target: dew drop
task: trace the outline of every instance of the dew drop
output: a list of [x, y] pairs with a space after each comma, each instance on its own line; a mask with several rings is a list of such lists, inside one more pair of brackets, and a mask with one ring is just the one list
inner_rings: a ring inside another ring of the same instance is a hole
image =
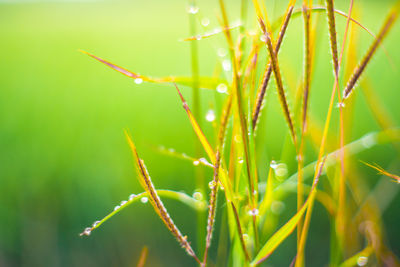
[[270, 167], [273, 169], [276, 169], [278, 165], [276, 161], [274, 160], [273, 159], [270, 163]]
[[196, 166], [197, 166], [201, 163], [200, 162], [199, 160], [195, 160], [194, 162], [193, 160], [193, 165]]
[[96, 226], [101, 222], [99, 221], [95, 221], [92, 226], [92, 228], [98, 227]]
[[194, 199], [199, 201], [203, 200], [203, 194], [201, 192], [197, 191], [195, 191], [192, 196], [193, 196]]
[[208, 185], [210, 189], [214, 189], [216, 185], [216, 183], [213, 179], [212, 181], [210, 181]]
[[199, 9], [199, 7], [194, 5], [190, 5], [187, 9], [187, 12], [191, 14], [195, 14], [198, 13]]
[[174, 148], [170, 148], [167, 150], [171, 153], [174, 153], [175, 151], [175, 149]]
[[218, 56], [221, 57], [225, 57], [227, 54], [227, 50], [224, 48], [218, 48], [217, 53]]
[[122, 206], [126, 204], [128, 202], [124, 200], [123, 202], [122, 200], [120, 206]]
[[212, 167], [214, 167], [212, 164], [207, 161], [208, 160], [204, 158], [200, 158], [199, 160], [202, 164]]
[[142, 197], [140, 201], [143, 203], [147, 203], [148, 202], [148, 198], [146, 197]]
[[119, 205], [118, 205], [114, 207], [114, 211], [118, 210], [120, 207]]
[[260, 39], [262, 42], [266, 42], [267, 40], [266, 36], [265, 35], [261, 35], [260, 38]]
[[252, 209], [248, 211], [248, 213], [250, 216], [254, 216], [258, 215], [259, 211], [258, 209]]
[[244, 162], [242, 157], [239, 157], [238, 160], [239, 163], [242, 164]]
[[226, 84], [222, 83], [218, 85], [216, 89], [217, 89], [217, 92], [222, 93], [227, 93], [228, 88]]
[[137, 78], [134, 80], [136, 84], [141, 84], [143, 81], [143, 79], [141, 78]]
[[205, 27], [207, 27], [210, 23], [210, 22], [209, 18], [205, 17], [203, 19], [202, 17], [201, 24]]
[[230, 60], [223, 60], [222, 65], [223, 69], [226, 71], [230, 71], [231, 69], [231, 64]]
[[210, 122], [214, 121], [216, 117], [214, 110], [210, 109], [209, 111], [208, 109], [206, 116], [206, 120]]
[[249, 237], [248, 234], [244, 233], [242, 236], [244, 241], [246, 242], [249, 241]]
[[91, 234], [92, 228], [89, 227], [85, 228], [85, 230], [79, 235], [82, 236], [84, 235], [89, 236]]
[[368, 257], [362, 256], [360, 256], [357, 260], [357, 265], [360, 266], [365, 266], [368, 262]]
[[340, 102], [336, 104], [336, 107], [339, 108], [344, 108], [345, 106], [346, 105], [342, 102]]
[[131, 194], [129, 197], [129, 201], [131, 201], [137, 196], [135, 194]]

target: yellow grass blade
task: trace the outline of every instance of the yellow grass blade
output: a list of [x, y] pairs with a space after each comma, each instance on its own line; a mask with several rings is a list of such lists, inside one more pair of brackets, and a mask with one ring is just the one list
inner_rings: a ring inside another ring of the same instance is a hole
[[309, 204], [313, 201], [317, 192], [316, 188], [319, 181], [325, 161], [326, 157], [322, 163], [321, 163], [310, 193], [306, 201], [301, 209], [283, 226], [269, 239], [258, 253], [254, 259], [251, 264], [254, 265], [259, 264], [268, 258], [275, 250], [294, 230], [307, 209]]
[[148, 248], [145, 246], [144, 246], [141, 252], [139, 260], [137, 264], [137, 267], [144, 267], [144, 265], [145, 265], [148, 254]]
[[400, 184], [400, 176], [393, 174], [388, 172], [378, 165], [376, 163], [373, 165], [362, 161], [365, 165], [378, 171], [378, 174], [380, 174], [391, 178], [396, 181], [396, 182]]

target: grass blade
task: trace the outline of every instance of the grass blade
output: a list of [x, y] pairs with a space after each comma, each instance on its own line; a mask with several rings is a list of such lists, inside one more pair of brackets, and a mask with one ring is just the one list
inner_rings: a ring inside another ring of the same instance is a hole
[[145, 265], [148, 254], [148, 248], [145, 246], [144, 246], [141, 252], [141, 254], [138, 262], [136, 266], [139, 267], [144, 267], [144, 265]]
[[363, 58], [360, 63], [354, 71], [352, 76], [348, 82], [344, 90], [343, 95], [343, 101], [349, 97], [355, 86], [357, 82], [362, 74], [381, 43], [396, 20], [398, 16], [399, 8], [398, 4], [390, 13], [387, 18], [379, 33]]
[[[180, 77], [172, 76], [159, 78], [155, 78], [139, 74], [128, 70], [110, 62], [92, 54], [82, 50], [79, 51], [86, 54], [109, 67], [122, 74], [130, 78], [134, 78], [136, 83], [146, 82], [157, 83], [170, 83], [172, 82], [187, 86], [192, 86], [194, 81], [196, 78], [190, 77]], [[216, 90], [217, 86], [222, 84], [227, 85], [226, 81], [218, 78], [208, 77], [197, 77], [197, 83], [198, 87], [204, 89]]]
[[190, 244], [187, 240], [187, 236], [183, 236], [182, 234], [175, 224], [167, 211], [156, 190], [152, 182], [144, 163], [140, 158], [137, 152], [136, 147], [132, 140], [127, 132], [125, 132], [126, 137], [129, 145], [132, 151], [136, 168], [139, 175], [139, 180], [142, 185], [146, 191], [149, 195], [150, 201], [154, 209], [166, 226], [167, 228], [177, 240], [181, 246], [181, 247], [185, 249], [187, 253], [191, 256], [200, 264], [200, 261], [197, 257]]
[[277, 55], [273, 48], [272, 42], [271, 38], [270, 33], [267, 32], [264, 22], [260, 19], [259, 20], [260, 24], [266, 38], [266, 42], [268, 50], [271, 60], [272, 69], [274, 73], [277, 86], [278, 93], [280, 102], [284, 113], [285, 118], [288, 124], [292, 139], [297, 148], [296, 134], [293, 122], [288, 103], [287, 104], [286, 96], [283, 85]]
[[316, 187], [319, 181], [325, 161], [325, 159], [319, 167], [317, 174], [310, 193], [306, 201], [301, 209], [283, 226], [270, 238], [258, 253], [254, 259], [251, 264], [254, 265], [259, 264], [268, 258], [275, 250], [294, 230], [307, 209], [308, 205], [311, 203], [315, 196], [316, 192]]
[[[79, 235], [82, 236], [84, 235], [89, 236], [92, 231], [98, 228], [105, 222], [124, 209], [134, 203], [137, 202], [143, 198], [148, 198], [149, 196], [148, 192], [144, 192], [139, 194], [131, 194], [128, 199], [115, 207], [113, 211], [102, 219], [93, 223], [92, 227], [88, 227]], [[170, 190], [156, 190], [158, 195], [164, 197], [176, 200], [181, 202], [196, 210], [205, 210], [206, 205], [204, 201], [197, 200], [188, 195], [184, 193]]]
[[365, 162], [361, 162], [364, 164], [369, 167], [374, 169], [378, 171], [378, 174], [386, 176], [391, 178], [395, 181], [400, 184], [400, 176], [390, 173], [385, 170], [381, 167], [375, 163], [376, 164], [370, 164]]
[[[253, 109], [252, 116], [252, 124], [253, 130], [255, 130], [261, 111], [263, 105], [264, 99], [269, 81], [272, 73], [272, 67], [270, 62], [269, 62], [263, 75], [262, 82], [259, 87], [257, 91], [257, 95], [255, 104]], [[280, 29], [279, 34], [276, 45], [274, 50], [277, 55], [280, 48], [290, 20], [294, 7], [294, 3], [290, 2], [288, 7], [281, 26]]]

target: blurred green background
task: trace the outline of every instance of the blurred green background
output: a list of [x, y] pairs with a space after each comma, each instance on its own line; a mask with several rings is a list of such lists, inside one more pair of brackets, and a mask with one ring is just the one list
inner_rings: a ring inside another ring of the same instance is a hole
[[[131, 131], [157, 188], [181, 190], [191, 195], [195, 189], [193, 164], [160, 154], [156, 148], [160, 145], [194, 155], [194, 134], [172, 85], [138, 84], [77, 51], [82, 49], [142, 74], [156, 76], [178, 75], [191, 76], [190, 44], [179, 40], [190, 35], [186, 1], [39, 1], [11, 1], [0, 1], [0, 266], [135, 266], [143, 245], [149, 246], [149, 266], [194, 266], [193, 262], [178, 245], [162, 224], [149, 203], [132, 205], [106, 223], [86, 239], [78, 235], [84, 228], [111, 211], [113, 207], [132, 193], [142, 192], [136, 178], [129, 149], [123, 134], [123, 128]], [[400, 39], [400, 28], [397, 24], [385, 42], [385, 46], [396, 68], [392, 68], [382, 50], [378, 52], [367, 72], [374, 87], [399, 126], [400, 54], [398, 50]], [[325, 25], [321, 35], [310, 109], [322, 124], [333, 80], [330, 65], [327, 33]], [[275, 94], [271, 94], [257, 139], [260, 152], [267, 150], [271, 158], [279, 159], [282, 147], [281, 135], [288, 133]], [[298, 17], [292, 22], [280, 56], [287, 86], [296, 84], [301, 75], [302, 57], [302, 21]], [[358, 18], [376, 33], [394, 1], [355, 1], [358, 8]], [[166, 200], [166, 204], [174, 220], [195, 245], [196, 233], [195, 212], [180, 203]], [[383, 213], [390, 246], [400, 256], [400, 231], [398, 227], [400, 200], [395, 189], [394, 198]], [[199, 42], [201, 76], [211, 75], [217, 61], [216, 48], [226, 47], [222, 35]], [[375, 147], [360, 156], [363, 160], [376, 162], [394, 172], [400, 171], [398, 156], [390, 145]], [[355, 124], [352, 130], [352, 141], [379, 128], [360, 95], [357, 103]], [[309, 248], [321, 251], [309, 265], [316, 266], [327, 258], [329, 225], [311, 233]], [[208, 0], [199, 2], [198, 18], [209, 17], [210, 27], [198, 26], [198, 32], [205, 32], [218, 26], [217, 15], [219, 11], [215, 1]], [[278, 250], [271, 266], [287, 266], [296, 243], [289, 240]], [[359, 31], [359, 57], [363, 54], [373, 39], [364, 32]], [[203, 114], [214, 102], [214, 92], [201, 90]], [[239, 1], [226, 1], [232, 22], [239, 17]], [[373, 170], [361, 168], [372, 182], [379, 178]], [[213, 141], [213, 125], [204, 121], [205, 131]], [[272, 17], [281, 15], [284, 8], [275, 3]], [[339, 9], [347, 10], [347, 0], [336, 3]], [[182, 87], [183, 94], [190, 100], [191, 89]], [[345, 20], [338, 17], [339, 24], [343, 27]], [[274, 126], [274, 131], [265, 131], [268, 126]], [[328, 223], [324, 217], [316, 219]], [[316, 212], [325, 213], [317, 207]], [[207, 179], [212, 174], [206, 171]], [[296, 205], [292, 202], [289, 211]]]

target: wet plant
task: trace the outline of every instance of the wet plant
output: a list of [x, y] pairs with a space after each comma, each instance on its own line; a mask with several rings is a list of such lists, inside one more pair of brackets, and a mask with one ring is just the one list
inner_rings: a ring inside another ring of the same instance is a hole
[[[310, 0], [305, 0], [300, 3], [290, 0], [281, 16], [271, 21], [270, 4], [259, 0], [241, 1], [240, 12], [241, 21], [238, 25], [231, 23], [228, 14], [231, 6], [219, 0], [219, 29], [201, 34], [196, 34], [195, 19], [199, 7], [192, 1], [189, 8], [192, 37], [182, 39], [191, 43], [192, 77], [169, 77], [155, 78], [135, 73], [89, 53], [83, 52], [136, 82], [166, 83], [176, 91], [195, 134], [196, 156], [191, 156], [164, 149], [160, 153], [192, 162], [194, 166], [212, 169], [213, 177], [205, 177], [203, 172], [196, 172], [197, 191], [191, 196], [179, 192], [156, 189], [130, 134], [126, 135], [143, 193], [131, 195], [102, 220], [96, 222], [81, 233], [86, 236], [124, 208], [137, 201], [150, 202], [158, 216], [188, 255], [200, 266], [214, 266], [218, 264], [233, 266], [258, 266], [269, 260], [280, 245], [297, 229], [297, 249], [290, 254], [292, 266], [307, 266], [306, 246], [309, 235], [315, 201], [319, 202], [327, 211], [331, 227], [329, 258], [325, 263], [331, 266], [365, 266], [399, 266], [399, 260], [386, 244], [385, 231], [371, 186], [364, 181], [360, 171], [359, 154], [376, 146], [391, 144], [399, 152], [400, 131], [376, 91], [363, 84], [369, 80], [367, 69], [378, 50], [383, 49], [383, 44], [399, 14], [399, 2], [389, 12], [376, 35], [353, 16], [359, 1], [348, 1], [348, 11], [337, 10], [333, 0], [317, 4]], [[290, 88], [284, 78], [296, 79], [285, 72], [279, 52], [292, 24], [303, 24], [303, 40], [297, 40], [303, 47], [303, 65], [299, 81], [295, 88]], [[227, 46], [221, 70], [211, 77], [201, 77], [198, 68], [197, 42], [224, 34]], [[174, 198], [198, 211], [199, 226], [205, 227], [197, 238], [203, 245], [193, 246], [193, 238], [183, 234], [170, 216], [161, 198]], [[282, 157], [278, 160], [270, 157], [259, 136], [271, 137], [272, 125], [259, 127], [265, 113], [271, 112], [263, 106], [278, 101], [281, 108], [280, 119], [286, 121], [288, 137], [273, 141], [282, 144]], [[351, 141], [352, 119], [361, 116], [354, 111], [354, 92], [359, 81], [367, 102], [381, 128], [380, 132], [368, 132], [362, 137]], [[328, 37], [331, 65], [326, 71], [333, 74], [333, 84], [328, 80], [322, 82], [325, 86], [313, 87], [315, 64], [319, 55], [318, 50], [327, 33]], [[320, 127], [312, 108], [314, 91], [331, 92], [325, 112], [324, 125]], [[224, 100], [224, 105], [214, 105], [219, 109], [202, 112], [199, 90], [213, 90]], [[358, 49], [354, 35], [359, 32], [368, 33], [371, 45], [357, 64], [350, 64], [358, 60], [354, 51]], [[217, 223], [229, 229], [222, 238], [229, 239], [229, 250], [218, 254], [221, 259], [210, 258], [210, 250], [224, 251], [215, 236], [223, 234], [214, 230]], [[297, 193], [297, 211], [284, 222], [279, 219], [291, 192]], [[203, 130], [202, 115], [215, 126], [215, 137], [207, 136]], [[364, 163], [398, 182], [400, 178], [378, 166]], [[192, 87], [193, 112], [184, 95], [189, 94], [182, 87]], [[328, 20], [325, 31], [320, 29], [322, 19]], [[268, 95], [269, 91], [276, 91], [277, 100]], [[338, 31], [339, 19], [345, 25]], [[338, 129], [338, 136], [332, 131], [333, 125]], [[295, 159], [296, 169], [289, 168]], [[353, 241], [347, 238], [356, 235]]]

